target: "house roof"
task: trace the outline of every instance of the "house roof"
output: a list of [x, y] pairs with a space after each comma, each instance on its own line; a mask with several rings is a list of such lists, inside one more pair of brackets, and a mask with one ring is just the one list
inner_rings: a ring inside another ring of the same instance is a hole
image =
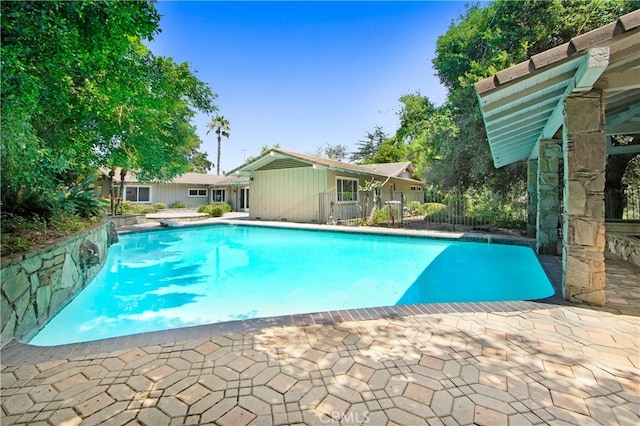
[[229, 175], [234, 174], [241, 174], [259, 170], [269, 170], [300, 167], [308, 167], [323, 168], [385, 178], [393, 177], [420, 184], [425, 182], [402, 175], [406, 174], [409, 176], [413, 170], [410, 162], [388, 163], [361, 165], [356, 165], [335, 160], [320, 157], [308, 154], [302, 154], [274, 148], [255, 159], [229, 172]]
[[[528, 60], [501, 71], [489, 78], [479, 81], [475, 85], [495, 166], [500, 167], [525, 159], [537, 159], [539, 140], [553, 138], [563, 122], [563, 108], [566, 98], [573, 93], [586, 92], [596, 89], [603, 90], [606, 104], [605, 115], [606, 119], [605, 130], [607, 134], [640, 134], [640, 10], [636, 10], [605, 26], [575, 37], [566, 43], [533, 56]], [[640, 151], [640, 146], [612, 147], [609, 143], [608, 153]]]
[[[175, 177], [171, 180], [164, 183], [170, 183], [194, 185], [203, 185], [218, 186], [240, 184], [248, 184], [248, 178], [240, 179], [236, 176], [223, 176], [201, 173], [194, 173], [190, 172]], [[129, 171], [125, 178], [125, 182], [130, 183], [150, 183], [146, 181], [140, 181], [136, 173]], [[115, 168], [115, 176], [118, 180], [120, 176], [120, 168]], [[105, 176], [109, 176], [109, 170], [105, 169], [101, 169], [101, 173]]]

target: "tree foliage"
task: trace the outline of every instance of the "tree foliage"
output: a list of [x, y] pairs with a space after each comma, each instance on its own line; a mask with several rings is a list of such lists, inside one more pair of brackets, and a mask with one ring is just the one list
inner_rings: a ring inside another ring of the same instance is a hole
[[208, 134], [212, 131], [216, 132], [217, 138], [217, 163], [216, 167], [217, 175], [220, 175], [221, 142], [222, 137], [230, 138], [230, 128], [229, 121], [222, 116], [217, 115], [207, 125], [208, 130], [207, 133]]
[[24, 212], [53, 201], [46, 194], [56, 194], [102, 167], [119, 167], [139, 171], [142, 179], [166, 179], [189, 170], [189, 155], [201, 144], [190, 122], [197, 110], [209, 113], [215, 110], [214, 95], [208, 85], [198, 80], [187, 64], [176, 64], [170, 59], [153, 55], [142, 43], [158, 34], [159, 16], [152, 1], [119, 2], [113, 1], [53, 1], [1, 2], [2, 60], [1, 87], [2, 141], [0, 150], [2, 170], [2, 205], [4, 211], [22, 208]]
[[513, 183], [521, 183], [525, 178], [525, 166], [522, 162], [499, 169], [494, 168], [473, 83], [490, 76], [503, 69], [523, 61], [531, 56], [568, 41], [573, 37], [609, 23], [622, 15], [640, 7], [640, 1], [607, 0], [596, 2], [584, 0], [566, 1], [512, 1], [498, 0], [485, 7], [470, 6], [458, 22], [452, 23], [447, 32], [438, 39], [433, 65], [440, 80], [449, 90], [449, 95], [443, 108], [451, 111], [453, 121], [459, 130], [454, 136], [440, 139], [440, 161], [434, 164], [433, 175], [448, 186], [466, 187], [487, 184], [497, 188], [509, 187]]
[[347, 156], [347, 147], [341, 144], [333, 145], [328, 143], [323, 147], [321, 146], [316, 149], [316, 155], [320, 157], [324, 157], [330, 159], [341, 161]]
[[364, 140], [359, 141], [357, 145], [357, 150], [351, 153], [350, 157], [350, 161], [355, 162], [358, 164], [366, 164], [373, 163], [372, 159], [381, 145], [388, 137], [380, 126], [375, 126], [373, 133], [367, 132]]

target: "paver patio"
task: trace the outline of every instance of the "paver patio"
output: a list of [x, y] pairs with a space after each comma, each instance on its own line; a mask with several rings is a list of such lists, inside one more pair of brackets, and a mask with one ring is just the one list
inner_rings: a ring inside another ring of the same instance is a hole
[[[212, 326], [210, 336], [129, 346], [131, 341], [123, 338], [122, 349], [91, 351], [91, 345], [80, 354], [72, 350], [30, 351], [26, 346], [10, 345], [2, 350], [2, 425], [24, 424], [35, 425], [158, 425], [205, 424], [230, 425], [406, 425], [435, 424], [526, 425], [531, 424], [640, 425], [640, 270], [627, 262], [607, 257], [607, 291], [610, 302], [604, 309], [566, 304], [525, 302], [515, 310], [508, 304], [466, 304], [464, 310], [445, 303], [438, 312], [399, 316], [382, 310], [378, 319], [331, 323], [326, 316], [314, 316], [316, 323], [304, 326], [266, 325], [250, 331], [220, 332]], [[550, 276], [557, 275], [557, 258], [545, 261]]]

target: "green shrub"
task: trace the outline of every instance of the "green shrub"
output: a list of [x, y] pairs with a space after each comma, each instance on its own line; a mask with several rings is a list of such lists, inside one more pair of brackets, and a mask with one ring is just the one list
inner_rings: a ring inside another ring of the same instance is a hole
[[[399, 209], [395, 206], [391, 206], [386, 205], [381, 208], [376, 210], [373, 216], [372, 224], [377, 224], [386, 223], [392, 221], [397, 222], [400, 220]], [[388, 214], [391, 213], [391, 216]]]
[[96, 216], [89, 218], [83, 218], [78, 215], [69, 213], [64, 211], [59, 211], [48, 220], [46, 220], [38, 216], [34, 216], [27, 218], [4, 212], [2, 214], [2, 234], [0, 240], [0, 251], [2, 256], [26, 251], [37, 245], [71, 234], [80, 230], [85, 229], [99, 222], [103, 218], [100, 216]]
[[154, 213], [157, 211], [154, 207], [150, 205], [140, 204], [133, 204], [131, 209], [131, 213], [134, 214], [145, 214]]
[[468, 213], [482, 223], [490, 223], [499, 227], [508, 228], [524, 228], [526, 225], [526, 207], [523, 201], [518, 198], [516, 191], [505, 193], [495, 193], [487, 188], [484, 188], [471, 192], [471, 197], [472, 203]]
[[387, 213], [386, 209], [379, 209], [375, 211], [372, 219], [372, 223], [375, 224], [386, 223], [387, 221]]
[[224, 213], [224, 208], [221, 206], [223, 205], [215, 205], [217, 206], [213, 206], [210, 211], [210, 215], [214, 217], [221, 217]]
[[166, 208], [166, 204], [164, 203], [155, 203], [151, 206], [157, 210], [167, 209]]
[[183, 208], [191, 208], [192, 206], [192, 204], [188, 202], [175, 202], [168, 207], [176, 209]]
[[422, 206], [420, 202], [418, 201], [411, 201], [407, 204], [406, 208], [407, 210], [410, 214], [419, 214]]
[[227, 203], [214, 203], [216, 204], [202, 205], [198, 207], [197, 211], [201, 213], [206, 213], [214, 217], [221, 217], [224, 213], [232, 211], [231, 205]]
[[426, 222], [427, 221], [442, 220], [448, 218], [448, 209], [446, 204], [440, 203], [426, 203], [421, 206], [422, 214], [424, 214]]
[[55, 196], [56, 202], [59, 210], [72, 214], [76, 214], [82, 217], [87, 218], [100, 215], [107, 205], [106, 200], [101, 199], [93, 186], [94, 179], [92, 176], [79, 183], [74, 184], [70, 186], [65, 190], [58, 192]]

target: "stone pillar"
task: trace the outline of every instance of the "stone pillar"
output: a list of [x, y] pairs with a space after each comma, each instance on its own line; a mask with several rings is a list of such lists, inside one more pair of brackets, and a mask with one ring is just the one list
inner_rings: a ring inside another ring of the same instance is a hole
[[592, 91], [587, 93], [573, 95], [567, 98], [564, 109], [563, 142], [564, 175], [563, 208], [563, 294], [566, 300], [602, 305], [606, 302], [605, 289], [605, 265], [604, 261], [605, 237], [604, 214], [604, 196], [606, 149], [604, 125], [604, 97], [601, 91]]
[[532, 160], [528, 160], [527, 165], [527, 238], [536, 238], [537, 204], [537, 184], [538, 164], [538, 160], [534, 159]]
[[538, 253], [543, 254], [557, 255], [558, 238], [559, 204], [559, 197], [558, 193], [559, 183], [559, 171], [560, 141], [556, 140], [541, 140], [539, 146], [537, 184], [537, 193], [536, 245]]

